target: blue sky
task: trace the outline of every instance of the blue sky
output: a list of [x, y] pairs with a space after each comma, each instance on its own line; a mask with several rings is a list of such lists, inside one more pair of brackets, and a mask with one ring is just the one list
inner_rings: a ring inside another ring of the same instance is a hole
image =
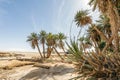
[[[70, 29], [70, 25], [77, 11], [81, 9], [91, 9], [89, 5], [87, 5], [87, 4], [89, 0], [0, 0], [0, 51], [4, 50], [4, 51], [8, 50], [13, 51], [33, 51], [30, 46], [29, 43], [26, 42], [27, 36], [32, 32], [39, 32], [40, 30], [44, 30], [48, 32], [59, 33], [57, 32], [62, 32], [66, 34], [68, 37]], [[78, 28], [76, 28], [75, 23], [73, 24], [74, 28], [72, 28], [72, 33], [74, 36], [78, 32]], [[94, 20], [98, 18], [95, 17], [98, 16], [98, 13], [96, 12], [90, 14], [93, 15]]]

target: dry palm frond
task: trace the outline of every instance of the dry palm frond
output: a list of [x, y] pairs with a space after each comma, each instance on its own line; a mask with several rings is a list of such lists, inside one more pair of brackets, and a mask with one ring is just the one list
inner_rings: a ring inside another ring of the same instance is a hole
[[103, 79], [108, 80], [119, 80], [120, 78], [120, 54], [109, 54], [111, 55], [100, 53], [102, 54], [91, 53], [87, 53], [87, 55], [80, 55], [84, 58], [80, 58], [83, 59], [78, 62], [83, 63], [79, 65], [79, 63], [75, 66], [79, 66], [77, 67], [77, 71], [80, 72], [78, 73], [82, 75], [82, 77], [88, 77], [89, 79], [94, 77], [95, 78], [94, 80], [100, 79], [99, 78], [103, 80]]

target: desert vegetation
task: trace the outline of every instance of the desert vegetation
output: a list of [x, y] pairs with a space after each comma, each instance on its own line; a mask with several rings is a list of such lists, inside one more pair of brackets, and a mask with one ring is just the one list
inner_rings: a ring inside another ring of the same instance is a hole
[[[65, 41], [67, 46], [68, 46], [68, 53], [70, 53], [69, 58], [71, 58], [71, 60], [76, 62], [76, 66], [77, 72], [81, 75], [72, 79], [76, 79], [74, 80], [81, 78], [81, 77], [88, 80], [119, 80], [120, 78], [120, 56], [119, 52], [120, 47], [119, 40], [120, 17], [120, 1], [118, 0], [90, 0], [89, 5], [92, 6], [94, 12], [97, 8], [100, 12], [99, 19], [95, 21], [97, 22], [93, 22], [93, 20], [90, 14], [90, 11], [88, 10], [79, 10], [76, 14], [74, 20], [74, 21], [76, 24], [76, 26], [81, 28], [76, 39], [74, 36], [74, 39], [70, 37], [70, 42]], [[63, 61], [64, 59], [56, 49], [57, 47], [62, 48], [62, 49], [65, 53], [64, 45], [64, 41], [67, 37], [62, 33], [55, 34], [49, 33], [44, 32], [46, 31], [41, 31], [39, 35], [34, 39], [32, 43], [32, 47], [35, 48], [34, 44], [35, 45], [36, 45], [38, 49], [39, 53], [41, 53], [38, 46], [39, 41], [43, 46], [43, 56], [49, 58], [51, 54], [52, 51], [54, 50]], [[83, 27], [88, 27], [84, 35], [81, 35], [81, 31], [85, 28]], [[43, 44], [46, 44], [47, 48], [47, 56], [45, 56], [45, 45]], [[33, 33], [31, 33], [31, 37], [32, 35]], [[38, 34], [34, 33], [35, 34], [37, 35]], [[92, 51], [89, 50], [93, 49], [92, 50]]]
[[[119, 80], [120, 78], [120, 56], [119, 51], [120, 48], [119, 39], [120, 17], [120, 1], [118, 0], [105, 0], [107, 1], [101, 0], [90, 0], [89, 5], [91, 5], [93, 7], [93, 11], [97, 9], [99, 9], [100, 14], [101, 12], [99, 20], [95, 21], [97, 22], [95, 23], [92, 22], [92, 18], [89, 14], [88, 10], [81, 10], [76, 13], [75, 20], [77, 26], [79, 27], [88, 26], [87, 33], [81, 37], [80, 37], [76, 40], [71, 40], [70, 44], [67, 43], [68, 47], [69, 47], [69, 51], [73, 56], [73, 60], [77, 62], [76, 67], [77, 70], [76, 71], [81, 75], [74, 78], [72, 79], [74, 80], [78, 79], [78, 80], [83, 77], [83, 79], [92, 80]], [[92, 51], [88, 51], [85, 49], [92, 49], [90, 48], [94, 47], [94, 50]]]
[[[29, 57], [31, 58], [23, 57], [26, 55], [19, 55], [7, 52], [0, 52], [0, 57], [15, 57], [15, 60], [7, 60], [7, 64], [5, 65], [0, 65], [0, 72], [5, 72], [1, 70], [10, 70], [15, 68], [18, 67], [29, 65], [28, 67], [32, 70], [31, 65], [36, 69], [30, 72], [26, 75], [18, 79], [23, 80], [35, 79], [36, 80], [40, 78], [43, 79], [46, 75], [55, 80], [53, 76], [59, 75], [62, 76], [68, 73], [76, 72], [78, 74], [74, 76], [69, 76], [71, 78], [66, 78], [65, 80], [69, 79], [70, 80], [120, 80], [120, 41], [119, 43], [120, 37], [120, 0], [90, 0], [88, 4], [93, 8], [92, 12], [89, 10], [81, 10], [77, 11], [74, 17], [73, 24], [74, 22], [76, 24], [76, 28], [80, 28], [80, 31], [76, 35], [78, 36], [72, 36], [74, 35], [67, 36], [63, 33], [60, 32], [56, 33], [47, 32], [44, 30], [40, 30], [40, 32], [39, 33], [35, 32], [31, 32], [27, 37], [26, 43], [27, 42], [29, 42], [31, 47], [34, 49], [37, 49], [39, 54], [33, 54], [37, 56], [35, 56]], [[89, 13], [95, 12], [93, 11], [98, 10], [100, 14], [98, 20], [94, 21], [91, 14]], [[5, 62], [0, 60], [1, 64]], [[83, 30], [85, 34], [80, 34], [82, 33]], [[0, 77], [0, 79], [4, 79], [1, 76]], [[40, 73], [42, 75], [37, 75]], [[83, 28], [88, 27], [85, 29]], [[59, 52], [62, 51], [63, 53]]]
[[[49, 58], [51, 54], [53, 51], [56, 52], [59, 57], [63, 60], [65, 59], [62, 57], [57, 49], [58, 48], [63, 50], [63, 52], [65, 52], [64, 45], [64, 41], [67, 37], [62, 33], [61, 32], [57, 34], [53, 34], [49, 32], [50, 33], [46, 33], [46, 31], [42, 30], [41, 30], [39, 34], [32, 32], [34, 33], [31, 33], [30, 37], [29, 35], [27, 41], [30, 42], [31, 46], [33, 49], [37, 48], [41, 58], [43, 59], [48, 58]], [[43, 51], [42, 53], [39, 47], [39, 44], [42, 45], [43, 49], [41, 50]], [[45, 48], [46, 47], [48, 48]]]

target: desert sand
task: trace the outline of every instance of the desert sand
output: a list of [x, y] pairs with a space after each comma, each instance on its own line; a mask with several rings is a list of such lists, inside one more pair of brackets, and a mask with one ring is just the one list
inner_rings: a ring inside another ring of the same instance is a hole
[[[68, 60], [66, 59], [65, 61], [61, 61], [61, 60], [56, 54], [52, 54], [52, 56], [50, 58], [43, 62], [39, 61], [35, 62], [37, 61], [29, 61], [29, 59], [33, 60], [34, 59], [39, 59], [39, 55], [38, 53], [22, 52], [9, 52], [13, 55], [14, 54], [18, 54], [20, 55], [12, 56], [0, 57], [0, 80], [68, 80], [72, 78], [77, 76], [77, 73], [75, 73], [75, 67], [74, 69], [75, 65], [71, 63], [73, 62], [66, 61]], [[28, 61], [24, 60], [22, 61], [20, 60], [21, 58], [26, 59], [28, 59]], [[40, 67], [42, 66], [40, 65], [44, 66], [48, 66], [49, 68]], [[65, 57], [64, 55], [63, 57]]]

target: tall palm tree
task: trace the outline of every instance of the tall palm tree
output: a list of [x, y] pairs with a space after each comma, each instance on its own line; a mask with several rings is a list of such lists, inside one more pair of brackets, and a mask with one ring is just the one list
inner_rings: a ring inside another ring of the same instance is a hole
[[46, 40], [47, 50], [47, 58], [49, 58], [51, 54], [52, 50], [53, 52], [52, 45], [52, 41], [53, 43], [52, 38], [53, 37], [52, 33], [48, 33], [46, 36]]
[[102, 13], [107, 15], [107, 16], [110, 20], [111, 29], [112, 33], [112, 35], [108, 42], [107, 43], [106, 47], [104, 48], [107, 48], [108, 47], [110, 43], [112, 43], [113, 40], [114, 42], [115, 52], [117, 53], [119, 50], [119, 38], [118, 33], [120, 26], [120, 21], [119, 10], [120, 0], [90, 0], [89, 4], [92, 5], [93, 5], [93, 10], [97, 9], [95, 8], [98, 7], [98, 8]]
[[46, 36], [46, 32], [43, 30], [41, 30], [39, 34], [39, 38], [41, 45], [42, 43], [43, 49], [43, 53], [45, 59], [45, 48]]
[[59, 53], [56, 48], [58, 44], [57, 43], [58, 39], [58, 35], [50, 33], [48, 33], [46, 39], [48, 48], [48, 52], [47, 57], [49, 58], [51, 54], [51, 53], [53, 50], [54, 48], [55, 51], [62, 60], [64, 60]]
[[92, 23], [91, 15], [90, 17], [88, 11], [89, 10], [80, 10], [80, 12], [79, 10], [75, 16], [75, 20], [76, 24], [79, 28], [80, 25], [81, 27], [84, 26], [85, 26]]
[[75, 19], [74, 17], [77, 27], [81, 27], [77, 36], [78, 39], [80, 35], [83, 27], [87, 25], [92, 23], [91, 15], [90, 17], [88, 11], [89, 10], [80, 10], [80, 12], [79, 10], [75, 16]]
[[105, 36], [103, 32], [100, 31], [96, 26], [97, 25], [92, 24], [92, 21], [91, 16], [89, 16], [88, 10], [82, 10], [78, 12], [77, 13], [75, 17], [75, 21], [77, 26], [80, 27], [78, 26], [82, 27], [87, 25], [90, 24], [90, 27], [94, 29], [101, 37], [102, 38], [106, 41], [108, 41], [107, 37]]
[[33, 32], [34, 33], [30, 33], [32, 34], [27, 37], [27, 39], [28, 37], [27, 42], [30, 42], [32, 48], [35, 49], [36, 46], [38, 50], [41, 57], [42, 59], [43, 57], [41, 53], [40, 49], [38, 45], [38, 35], [37, 34]]
[[59, 34], [58, 32], [58, 42], [59, 40], [58, 44], [59, 42], [59, 47], [63, 49], [64, 53], [65, 52], [64, 45], [64, 41], [62, 40], [65, 40], [67, 38], [64, 34], [60, 32]]
[[58, 47], [58, 43], [57, 43], [59, 39], [59, 38], [58, 34], [53, 34], [53, 39], [52, 37], [53, 42], [52, 47], [60, 58], [63, 60], [64, 60], [61, 56], [59, 52], [58, 52], [56, 48]]
[[76, 14], [74, 19], [75, 19], [76, 24], [79, 28], [79, 26], [82, 27], [83, 27], [90, 24], [91, 26], [92, 27], [96, 30], [101, 37], [106, 41], [108, 41], [107, 37], [103, 34], [104, 33], [100, 31], [96, 26], [96, 25], [93, 24], [92, 21], [91, 17], [88, 12], [88, 10], [79, 10], [81, 11], [77, 12], [77, 14]]

